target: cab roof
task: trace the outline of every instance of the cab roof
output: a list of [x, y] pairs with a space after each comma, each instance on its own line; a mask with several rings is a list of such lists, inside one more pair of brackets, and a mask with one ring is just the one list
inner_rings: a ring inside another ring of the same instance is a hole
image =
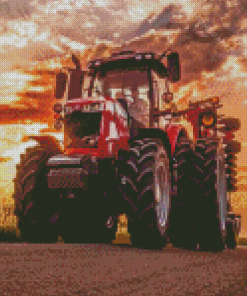
[[123, 51], [118, 53], [113, 53], [110, 57], [97, 59], [91, 61], [88, 66], [91, 70], [103, 72], [101, 73], [104, 74], [104, 72], [118, 70], [116, 69], [123, 70], [145, 70], [148, 68], [150, 68], [157, 72], [158, 75], [162, 77], [167, 77], [167, 70], [161, 61], [161, 59], [154, 53], [141, 53], [133, 51]]

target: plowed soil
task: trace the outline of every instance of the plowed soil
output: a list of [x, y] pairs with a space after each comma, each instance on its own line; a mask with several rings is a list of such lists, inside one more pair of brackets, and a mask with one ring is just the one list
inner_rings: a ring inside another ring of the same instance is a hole
[[209, 253], [197, 251], [188, 251], [167, 247], [161, 251], [142, 250], [124, 246], [94, 244], [90, 245], [68, 244], [15, 244], [1, 243], [0, 248], [0, 295], [20, 296], [52, 295], [67, 296], [71, 295], [86, 296], [104, 296], [139, 295], [164, 296], [168, 295], [185, 296], [193, 295], [198, 296], [209, 296], [213, 295], [222, 296], [232, 295], [239, 296], [247, 296], [247, 247], [239, 247], [235, 250], [226, 250], [220, 253]]

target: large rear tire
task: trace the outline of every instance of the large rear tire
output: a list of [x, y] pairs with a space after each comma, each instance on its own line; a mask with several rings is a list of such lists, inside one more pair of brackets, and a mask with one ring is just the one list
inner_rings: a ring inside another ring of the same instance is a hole
[[192, 142], [185, 137], [181, 137], [178, 141], [173, 156], [173, 187], [172, 198], [171, 215], [170, 219], [169, 236], [170, 242], [176, 247], [187, 249], [196, 249], [198, 240], [196, 231], [197, 223], [197, 213], [198, 201], [197, 192], [198, 188], [197, 176], [197, 172], [193, 164], [194, 152], [192, 148]]
[[21, 155], [21, 161], [19, 165], [17, 165], [17, 170], [16, 177], [14, 181], [14, 186], [15, 190], [13, 196], [15, 203], [15, 214], [17, 217], [18, 225], [21, 235], [21, 239], [24, 241], [36, 243], [56, 242], [58, 237], [58, 230], [57, 225], [58, 215], [60, 214], [59, 207], [59, 199], [56, 199], [48, 188], [46, 177], [47, 172], [46, 165], [48, 158], [62, 151], [58, 148], [52, 148], [51, 146], [43, 145], [45, 146], [40, 145], [26, 149], [26, 154]]
[[142, 139], [135, 142], [133, 149], [135, 151], [137, 159], [138, 173], [136, 180], [136, 185], [138, 192], [136, 203], [138, 217], [135, 225], [137, 230], [136, 235], [132, 238], [133, 246], [149, 249], [163, 249], [167, 241], [168, 235], [169, 218], [171, 203], [171, 184], [170, 161], [167, 149], [160, 140], [148, 139]]
[[197, 158], [197, 163], [200, 168], [200, 184], [201, 189], [198, 193], [198, 198], [200, 201], [200, 207], [198, 208], [199, 216], [199, 244], [202, 251], [221, 251], [225, 249], [226, 230], [227, 210], [227, 188], [225, 168], [225, 154], [223, 146], [219, 139], [200, 139], [197, 143], [195, 150]]

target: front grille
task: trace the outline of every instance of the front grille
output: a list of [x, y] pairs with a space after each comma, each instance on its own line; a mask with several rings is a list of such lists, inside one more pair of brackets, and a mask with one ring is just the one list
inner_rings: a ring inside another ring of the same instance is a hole
[[67, 114], [65, 121], [65, 135], [67, 143], [65, 148], [98, 148], [98, 141], [100, 133], [100, 126], [102, 115], [100, 112], [88, 113], [79, 111], [75, 111], [71, 114]]
[[62, 168], [58, 169], [52, 169], [48, 174], [48, 188], [54, 188], [52, 189], [59, 188], [75, 188], [88, 189], [88, 176], [84, 174], [83, 173], [83, 169], [81, 168]]

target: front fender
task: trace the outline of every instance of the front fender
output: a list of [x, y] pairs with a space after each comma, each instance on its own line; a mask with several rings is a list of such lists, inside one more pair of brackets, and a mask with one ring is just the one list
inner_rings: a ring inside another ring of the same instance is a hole
[[182, 133], [183, 135], [188, 137], [188, 134], [184, 127], [181, 125], [168, 125], [165, 129], [165, 131], [167, 134], [171, 148], [171, 154], [172, 156], [175, 150], [176, 145], [178, 141], [178, 136]]
[[57, 150], [62, 152], [62, 150], [61, 146], [59, 142], [55, 137], [48, 135], [37, 136], [33, 135], [34, 136], [28, 136], [28, 139], [37, 141], [41, 146], [47, 146], [53, 150]]

